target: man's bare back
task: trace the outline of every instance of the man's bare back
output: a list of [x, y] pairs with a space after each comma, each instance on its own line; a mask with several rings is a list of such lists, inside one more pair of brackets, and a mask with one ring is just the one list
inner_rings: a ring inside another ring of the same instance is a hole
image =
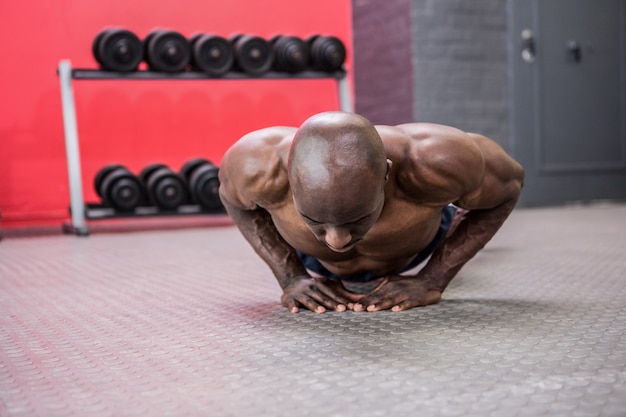
[[[295, 312], [301, 305], [319, 313], [329, 308], [340, 311], [351, 308], [357, 311], [387, 309], [401, 310], [438, 301], [444, 288], [456, 273], [494, 234], [513, 208], [521, 189], [524, 170], [494, 142], [480, 135], [471, 135], [447, 126], [415, 123], [397, 126], [373, 126], [358, 116], [336, 111], [313, 116], [300, 128], [274, 127], [250, 133], [237, 142], [225, 155], [220, 170], [222, 201], [245, 237], [273, 271], [284, 291], [283, 304]], [[441, 242], [432, 242], [441, 238], [442, 212], [451, 204], [471, 211], [465, 224]], [[365, 296], [349, 293], [337, 279], [357, 278], [364, 275], [385, 278], [375, 290]], [[436, 250], [431, 259], [417, 276], [408, 277], [399, 275], [428, 246]], [[312, 278], [302, 262], [308, 258], [320, 263], [322, 271], [335, 279]]]

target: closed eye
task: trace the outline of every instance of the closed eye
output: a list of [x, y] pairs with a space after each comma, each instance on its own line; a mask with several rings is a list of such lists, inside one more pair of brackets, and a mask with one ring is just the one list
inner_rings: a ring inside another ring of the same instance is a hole
[[304, 219], [309, 223], [311, 224], [318, 225], [322, 224], [322, 222], [317, 221], [301, 213], [300, 212], [300, 216]]
[[367, 221], [370, 216], [369, 214], [365, 216], [352, 222], [347, 223], [346, 225], [355, 224], [359, 224], [364, 222]]
[[[342, 225], [340, 226], [343, 226], [358, 225], [367, 221], [371, 215], [372, 214], [368, 214], [354, 221], [349, 222]], [[308, 223], [314, 225], [320, 225], [325, 223], [313, 219], [301, 213], [299, 213], [302, 218]]]

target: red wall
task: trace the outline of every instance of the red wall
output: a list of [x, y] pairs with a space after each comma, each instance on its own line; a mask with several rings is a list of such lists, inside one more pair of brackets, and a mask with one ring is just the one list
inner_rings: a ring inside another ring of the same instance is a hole
[[[313, 0], [302, 1], [280, 0], [249, 0], [210, 2], [198, 0], [163, 1], [93, 0], [41, 0], [36, 2], [0, 1], [0, 37], [3, 41], [3, 63], [0, 67], [0, 205], [2, 228], [61, 223], [68, 218], [69, 195], [59, 85], [56, 70], [61, 59], [70, 59], [74, 68], [96, 68], [91, 53], [91, 41], [101, 29], [108, 26], [126, 27], [142, 37], [156, 26], [177, 30], [188, 36], [196, 32], [209, 32], [227, 36], [233, 33], [249, 33], [267, 37], [280, 33], [292, 34], [304, 37], [315, 33], [332, 34], [342, 39], [348, 48], [347, 70], [351, 71], [352, 37], [350, 0]], [[335, 84], [332, 80], [246, 81], [93, 81], [75, 80], [73, 84], [76, 103], [85, 201], [97, 201], [91, 182], [99, 167], [112, 162], [123, 163], [136, 172], [151, 162], [163, 162], [177, 169], [190, 157], [204, 156], [219, 164], [224, 151], [242, 135], [251, 130], [272, 125], [298, 125], [311, 114], [339, 108]]]

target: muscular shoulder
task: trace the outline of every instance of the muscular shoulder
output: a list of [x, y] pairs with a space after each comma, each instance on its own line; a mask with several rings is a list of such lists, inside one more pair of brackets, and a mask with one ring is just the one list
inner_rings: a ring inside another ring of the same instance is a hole
[[412, 123], [391, 127], [379, 127], [379, 131], [386, 145], [390, 159], [394, 162], [395, 170], [392, 166], [392, 173], [399, 189], [403, 191], [409, 198], [422, 204], [442, 205], [456, 201], [459, 197], [477, 188], [483, 180], [485, 169], [484, 155], [476, 141], [463, 131], [447, 126], [424, 123]]
[[252, 132], [244, 136], [233, 145], [227, 151], [222, 160], [219, 173], [220, 181], [220, 195], [230, 203], [244, 209], [252, 210], [260, 206], [266, 208], [279, 202], [284, 198], [289, 188], [286, 168], [289, 148], [296, 129], [289, 127], [273, 127]]

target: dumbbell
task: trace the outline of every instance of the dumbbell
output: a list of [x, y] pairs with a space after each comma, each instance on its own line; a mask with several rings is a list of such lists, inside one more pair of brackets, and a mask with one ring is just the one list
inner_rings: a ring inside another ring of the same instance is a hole
[[260, 75], [270, 70], [273, 62], [273, 52], [270, 43], [266, 40], [260, 37], [252, 35], [245, 35], [239, 34], [233, 36], [229, 39], [233, 47], [235, 59], [235, 64], [234, 68], [252, 75]]
[[308, 45], [301, 39], [294, 36], [278, 35], [270, 40], [273, 49], [274, 57], [274, 69], [280, 71], [294, 73], [303, 71], [309, 66], [309, 56]]
[[144, 40], [145, 54], [145, 58], [150, 70], [163, 72], [174, 73], [183, 71], [189, 63], [191, 54], [189, 44], [186, 38], [181, 34], [177, 32], [168, 30], [158, 29], [150, 32]]
[[129, 72], [137, 70], [139, 64], [143, 58], [143, 46], [141, 41], [135, 34], [128, 30], [117, 28], [111, 28], [100, 31], [94, 39], [92, 46], [92, 52], [94, 57], [99, 64], [101, 69], [110, 71], [123, 72]]
[[142, 184], [138, 178], [124, 166], [117, 164], [110, 164], [100, 169], [97, 174], [94, 180], [94, 187], [96, 192], [102, 199], [104, 204], [117, 210], [123, 212], [132, 212], [142, 202], [143, 192]]
[[146, 192], [148, 202], [152, 205], [164, 210], [175, 210], [186, 201], [187, 192], [185, 183], [182, 177], [177, 174], [167, 166], [161, 163], [155, 163], [147, 166], [140, 172], [139, 178]]
[[196, 34], [189, 40], [191, 51], [191, 63], [193, 68], [207, 73], [216, 76], [222, 75], [231, 70], [234, 62], [234, 53], [232, 44], [225, 38], [217, 35], [207, 34]]
[[343, 42], [339, 39], [333, 36], [315, 35], [306, 40], [309, 46], [310, 59], [312, 68], [320, 71], [331, 72], [336, 71], [341, 69], [346, 58], [346, 50]]
[[186, 179], [188, 185], [189, 193], [192, 201], [206, 209], [211, 210], [217, 210], [223, 208], [219, 195], [219, 187], [220, 185], [218, 176], [219, 168], [211, 162], [202, 158], [195, 158], [186, 162], [181, 169], [180, 173], [182, 177]]

